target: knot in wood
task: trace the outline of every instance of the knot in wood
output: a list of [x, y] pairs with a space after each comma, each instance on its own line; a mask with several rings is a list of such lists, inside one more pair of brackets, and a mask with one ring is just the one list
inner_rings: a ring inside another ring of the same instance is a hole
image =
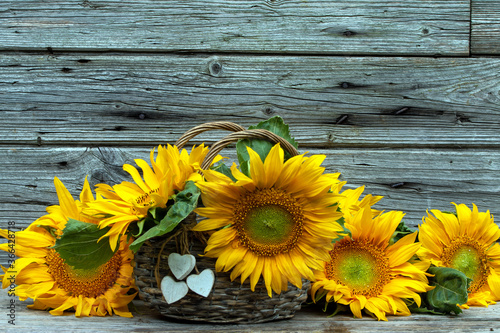
[[221, 73], [222, 69], [222, 65], [218, 62], [214, 62], [210, 64], [209, 67], [210, 74], [214, 76], [218, 76]]

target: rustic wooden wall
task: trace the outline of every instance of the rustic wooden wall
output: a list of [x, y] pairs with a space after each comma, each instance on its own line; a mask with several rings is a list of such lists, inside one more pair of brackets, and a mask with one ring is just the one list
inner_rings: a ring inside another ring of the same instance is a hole
[[[147, 158], [149, 150], [159, 144], [172, 143], [188, 128], [207, 121], [227, 120], [248, 126], [274, 115], [283, 116], [303, 151], [326, 154], [327, 171], [340, 171], [349, 188], [366, 184], [366, 192], [386, 196], [377, 207], [406, 211], [405, 221], [415, 228], [427, 209], [452, 210], [451, 202], [477, 204], [480, 209], [500, 214], [500, 67], [499, 2], [492, 0], [418, 0], [396, 1], [362, 0], [317, 1], [281, 0], [190, 1], [140, 0], [77, 1], [3, 0], [0, 11], [0, 105], [2, 116], [0, 127], [0, 226], [14, 220], [19, 230], [44, 213], [45, 206], [57, 203], [52, 177], [58, 176], [76, 196], [87, 174], [92, 184], [103, 181], [118, 182], [126, 177], [120, 166], [137, 158]], [[213, 141], [225, 133], [217, 132], [204, 135], [199, 140]]]
[[[47, 205], [58, 204], [52, 179], [57, 175], [76, 197], [87, 174], [92, 185], [101, 182], [116, 183], [128, 177], [121, 167], [137, 158], [147, 159], [150, 149], [159, 144], [173, 143], [185, 130], [204, 122], [224, 119], [248, 126], [278, 114], [288, 123], [302, 151], [325, 154], [327, 171], [340, 171], [348, 189], [366, 184], [366, 192], [386, 197], [377, 205], [378, 209], [406, 211], [405, 221], [415, 228], [427, 209], [452, 210], [451, 202], [471, 204], [500, 215], [500, 2], [496, 0], [334, 0], [1, 0], [0, 9], [0, 228], [15, 223], [14, 231], [22, 229], [44, 213]], [[491, 331], [500, 329], [496, 307], [471, 310], [456, 318], [417, 315], [381, 323], [366, 319], [361, 322], [342, 317], [330, 321], [323, 314], [299, 313], [295, 321], [254, 327], [258, 330], [381, 331], [425, 330], [430, 331]], [[19, 308], [18, 331], [77, 330], [85, 326], [85, 331], [123, 330], [123, 318], [93, 319], [84, 323], [67, 317], [56, 321], [45, 314]], [[185, 331], [186, 325], [169, 323], [144, 314], [126, 322], [128, 330]], [[202, 135], [193, 143], [212, 142], [225, 133], [217, 132]], [[196, 326], [197, 331], [214, 331], [214, 326]], [[0, 294], [0, 304], [8, 304], [6, 293]], [[6, 254], [0, 253], [0, 265], [7, 262]]]

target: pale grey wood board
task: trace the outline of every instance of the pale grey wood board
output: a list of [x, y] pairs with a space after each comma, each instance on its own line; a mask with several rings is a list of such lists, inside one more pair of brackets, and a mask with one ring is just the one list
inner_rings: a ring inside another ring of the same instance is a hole
[[254, 53], [374, 54], [427, 55], [469, 55], [470, 3], [466, 0], [425, 0], [389, 1], [358, 0], [322, 1], [243, 1], [239, 0], [227, 1], [216, 0], [194, 1], [141, 0], [129, 1], [75, 1], [61, 0], [46, 2], [31, 0], [3, 0], [2, 5], [2, 17], [0, 21], [0, 50], [37, 50], [50, 48], [54, 50], [73, 50], [168, 51], [237, 52]]
[[498, 55], [500, 52], [500, 2], [496, 0], [471, 0], [471, 54], [488, 55]]
[[[292, 319], [252, 325], [241, 325], [233, 324], [223, 325], [200, 323], [185, 323], [169, 321], [154, 314], [139, 301], [134, 301], [140, 314], [134, 313], [134, 318], [107, 317], [75, 318], [73, 313], [55, 317], [46, 312], [26, 309], [24, 302], [16, 301], [16, 326], [8, 325], [6, 318], [3, 324], [8, 332], [86, 332], [222, 332], [368, 332], [413, 332], [418, 331], [447, 333], [452, 332], [491, 332], [500, 330], [500, 320], [498, 316], [500, 305], [493, 305], [487, 308], [472, 308], [457, 316], [435, 316], [414, 314], [408, 317], [388, 316], [389, 322], [377, 321], [366, 316], [361, 319], [354, 319], [348, 315], [340, 315], [330, 318], [321, 309], [305, 308], [297, 312]], [[4, 308], [8, 307], [11, 298], [7, 297], [7, 293], [3, 289], [0, 293], [0, 306]]]
[[[152, 145], [174, 141], [189, 128], [207, 121], [230, 120], [247, 127], [275, 115], [281, 115], [290, 126], [291, 132], [303, 146], [324, 147], [401, 147], [410, 146], [433, 147], [500, 147], [500, 59], [492, 58], [350, 57], [190, 55], [136, 55], [108, 54], [21, 55], [9, 53], [0, 55], [0, 108], [3, 112], [0, 128], [0, 142], [5, 144], [114, 145]], [[203, 139], [218, 137], [209, 133]]]

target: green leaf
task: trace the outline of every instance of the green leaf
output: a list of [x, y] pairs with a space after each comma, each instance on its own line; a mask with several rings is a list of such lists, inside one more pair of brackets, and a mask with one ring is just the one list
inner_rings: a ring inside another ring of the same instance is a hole
[[129, 228], [128, 232], [131, 236], [136, 237], [137, 237], [142, 234], [144, 226], [146, 222], [147, 218], [144, 218], [140, 220], [135, 224], [130, 225]]
[[414, 302], [409, 305], [408, 306], [409, 309], [411, 313], [431, 314], [438, 315], [443, 315], [446, 313], [442, 313], [434, 310], [428, 309], [429, 308], [423, 306], [419, 307], [418, 306], [415, 302]]
[[60, 256], [69, 265], [76, 269], [82, 269], [87, 270], [96, 268], [109, 261], [114, 253], [111, 249], [108, 238], [103, 239], [98, 242], [98, 239], [107, 233], [110, 228], [99, 229], [97, 225], [72, 219], [69, 219], [60, 238], [56, 240], [56, 243], [53, 247]]
[[[247, 149], [249, 147], [259, 154], [263, 162], [274, 144], [266, 140], [258, 139], [246, 139], [244, 140], [240, 140], [236, 145], [237, 154], [241, 172], [242, 172], [248, 176], [250, 175], [249, 170], [249, 155]], [[290, 136], [289, 127], [280, 116], [276, 116], [261, 122], [258, 125], [249, 127], [249, 129], [266, 129], [283, 138], [292, 144], [296, 149], [298, 146], [297, 142]], [[291, 156], [285, 151], [285, 161]]]
[[168, 210], [166, 214], [158, 224], [152, 227], [144, 233], [130, 245], [130, 249], [135, 252], [140, 248], [145, 241], [151, 238], [161, 236], [171, 231], [197, 207], [199, 197], [201, 192], [197, 186], [191, 181], [187, 181], [184, 190], [180, 192], [175, 196], [173, 205]]
[[456, 305], [467, 303], [468, 297], [468, 292], [467, 292], [471, 279], [468, 278], [461, 272], [452, 268], [444, 267], [430, 267], [428, 272], [435, 275], [429, 279], [429, 281], [431, 286], [436, 286], [433, 290], [428, 291], [425, 295], [425, 299], [428, 309], [438, 313], [447, 314], [455, 313], [456, 314], [462, 313], [462, 310]]
[[154, 207], [148, 210], [148, 215], [152, 215], [150, 216], [154, 219], [158, 218], [157, 217], [157, 213], [158, 207]]

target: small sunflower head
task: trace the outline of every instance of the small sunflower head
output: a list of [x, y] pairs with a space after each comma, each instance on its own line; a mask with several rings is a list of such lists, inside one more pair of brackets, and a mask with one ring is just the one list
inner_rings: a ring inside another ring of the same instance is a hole
[[500, 244], [496, 243], [500, 235], [500, 228], [494, 223], [493, 218], [489, 212], [479, 212], [477, 206], [473, 204], [473, 210], [463, 204], [455, 205], [456, 213], [451, 213], [433, 210], [423, 219], [424, 223], [419, 226], [419, 239], [422, 243], [422, 248], [418, 253], [420, 258], [431, 262], [438, 267], [449, 267], [459, 270], [472, 280], [469, 289], [469, 299], [466, 305], [479, 305], [486, 306], [500, 300], [496, 295], [500, 295], [500, 278], [497, 282], [496, 277], [500, 272]]

